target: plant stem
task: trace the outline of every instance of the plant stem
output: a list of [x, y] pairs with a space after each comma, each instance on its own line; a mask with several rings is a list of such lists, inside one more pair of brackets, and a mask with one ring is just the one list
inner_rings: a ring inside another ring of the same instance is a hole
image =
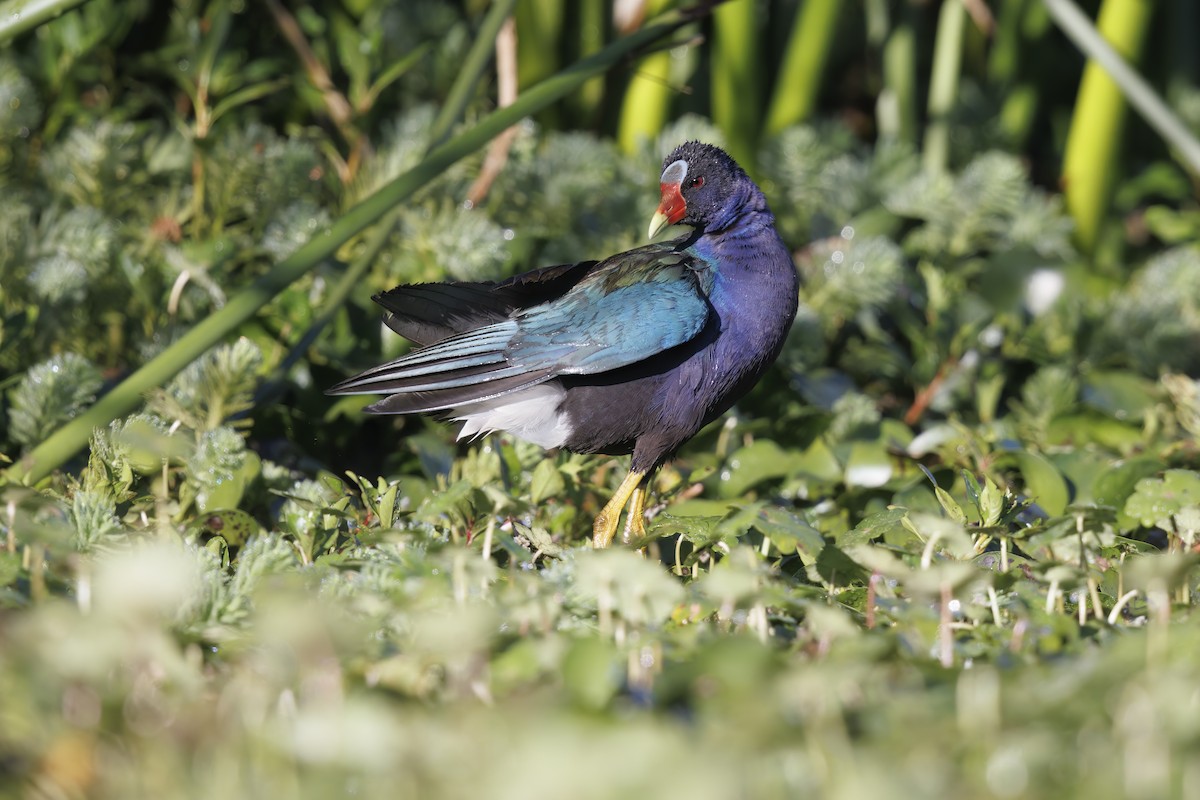
[[949, 162], [950, 124], [949, 118], [957, 97], [966, 17], [965, 5], [959, 0], [947, 0], [941, 7], [936, 38], [928, 105], [929, 118], [924, 140], [923, 165], [926, 172], [933, 174], [946, 171]]
[[[1066, 207], [1075, 224], [1075, 238], [1082, 251], [1090, 255], [1094, 252], [1114, 191], [1119, 169], [1119, 156], [1126, 115], [1126, 99], [1111, 72], [1117, 62], [1132, 74], [1125, 61], [1136, 63], [1141, 55], [1153, 6], [1152, 0], [1105, 0], [1100, 10], [1099, 35], [1108, 42], [1076, 39], [1083, 30], [1096, 33], [1071, 0], [1044, 0], [1056, 21], [1089, 56], [1082, 80], [1065, 148], [1062, 178]], [[1153, 90], [1143, 84], [1144, 90], [1151, 95]], [[1102, 55], [1097, 43], [1108, 52]]]
[[916, 34], [914, 17], [915, 13], [906, 2], [900, 12], [901, 20], [893, 27], [883, 47], [883, 75], [884, 87], [881, 91], [877, 103], [877, 121], [881, 139], [916, 145], [918, 122], [916, 87]]
[[454, 125], [461, 119], [481, 76], [489, 64], [501, 26], [512, 13], [516, 0], [494, 0], [483, 21], [459, 73], [433, 123], [430, 132], [430, 149], [445, 141]]
[[[670, 84], [671, 68], [671, 56], [669, 51], [659, 51], [644, 56], [633, 71], [623, 96], [617, 132], [617, 142], [622, 151], [628, 154], [636, 152], [641, 142], [654, 139], [660, 134], [667, 121], [674, 92]], [[643, 10], [647, 15], [654, 16], [665, 10], [670, 0], [647, 0]]]
[[1041, 73], [1046, 67], [1042, 43], [1050, 26], [1050, 19], [1044, 4], [1031, 0], [1017, 0], [1005, 4], [999, 9], [994, 44], [989, 59], [988, 69], [989, 79], [1005, 95], [999, 117], [999, 124], [1007, 144], [1016, 151], [1024, 151], [1036, 114], [1041, 95]]
[[[565, 12], [564, 5], [557, 0], [518, 0], [515, 10], [518, 46], [518, 74], [520, 87], [533, 86], [556, 71], [560, 62], [559, 51], [562, 45], [562, 32]], [[553, 128], [558, 119], [557, 109], [540, 115], [539, 121]]]
[[670, 52], [664, 51], [648, 55], [640, 61], [632, 75], [623, 97], [616, 139], [621, 150], [629, 155], [636, 152], [641, 142], [655, 139], [661, 132], [666, 123], [673, 94], [669, 84], [671, 60]]
[[88, 0], [8, 0], [0, 4], [0, 44], [5, 44], [20, 35], [60, 16], [64, 13], [82, 4]]
[[711, 55], [711, 98], [713, 119], [724, 135], [728, 152], [753, 176], [761, 112], [761, 48], [756, 22], [760, 9], [755, 0], [732, 0], [717, 7], [713, 13], [714, 38]]
[[[368, 238], [364, 248], [337, 282], [325, 299], [325, 308], [308, 328], [300, 339], [289, 351], [273, 373], [282, 379], [287, 373], [305, 354], [353, 291], [361, 285], [361, 281], [377, 258], [395, 229], [399, 216], [394, 213], [378, 225]], [[269, 401], [271, 392], [271, 383], [262, 383], [255, 395], [255, 405]]]
[[1043, 0], [1062, 29], [1095, 63], [1103, 67], [1124, 92], [1130, 104], [1167, 143], [1178, 151], [1178, 155], [1184, 166], [1200, 176], [1200, 141], [1143, 78], [1128, 65], [1070, 0]]
[[988, 79], [1003, 87], [1016, 81], [1022, 56], [1022, 24], [1031, 0], [1010, 0], [1000, 6], [993, 41], [988, 60]]
[[[568, 6], [570, 29], [575, 52], [578, 57], [585, 57], [599, 50], [604, 46], [607, 36], [608, 1], [604, 0], [578, 0]], [[573, 126], [591, 128], [597, 123], [604, 99], [605, 89], [603, 76], [588, 80], [578, 91], [567, 97], [567, 104]]]
[[842, 0], [805, 0], [796, 17], [768, 108], [764, 132], [768, 137], [777, 134], [786, 128], [804, 121], [811, 115], [817, 99], [823, 73], [835, 39]]
[[[517, 53], [515, 21], [510, 17], [501, 28], [496, 41], [497, 103], [499, 107], [509, 106], [516, 101], [518, 90], [517, 67]], [[492, 141], [479, 172], [466, 194], [465, 203], [474, 208], [483, 202], [493, 183], [507, 163], [509, 151], [518, 131], [516, 126], [507, 129]]]
[[361, 137], [354, 125], [354, 113], [350, 102], [338, 89], [325, 66], [313, 50], [296, 18], [277, 0], [263, 0], [280, 31], [300, 60], [311, 83], [320, 92], [328, 115], [347, 143], [355, 143]]

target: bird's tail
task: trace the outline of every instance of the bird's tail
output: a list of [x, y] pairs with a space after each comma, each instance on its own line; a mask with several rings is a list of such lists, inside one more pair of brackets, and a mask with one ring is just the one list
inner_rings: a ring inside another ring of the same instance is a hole
[[510, 363], [504, 351], [517, 331], [516, 323], [508, 320], [455, 336], [359, 374], [330, 388], [326, 393], [335, 395], [358, 394], [386, 394], [390, 396], [365, 408], [372, 413], [415, 413], [444, 410], [496, 397], [541, 383], [552, 376], [548, 369], [530, 371], [527, 367]]

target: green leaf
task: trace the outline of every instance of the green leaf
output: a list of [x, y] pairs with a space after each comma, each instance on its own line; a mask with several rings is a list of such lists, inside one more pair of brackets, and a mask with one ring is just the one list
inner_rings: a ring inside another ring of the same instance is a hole
[[551, 531], [540, 525], [536, 525], [529, 527], [522, 527], [521, 531], [528, 542], [530, 549], [535, 552], [554, 558], [561, 556], [566, 549], [555, 537]]
[[425, 55], [432, 47], [431, 43], [426, 42], [421, 44], [404, 57], [394, 62], [376, 77], [363, 101], [367, 108], [372, 107], [384, 90], [418, 64]]
[[1131, 372], [1119, 371], [1096, 372], [1088, 374], [1082, 389], [1082, 399], [1085, 404], [1122, 421], [1140, 422], [1147, 411], [1157, 402], [1155, 384]]
[[876, 488], [885, 485], [893, 474], [892, 462], [884, 443], [878, 440], [870, 441], [853, 441], [845, 463], [844, 477], [846, 485], [852, 487]]
[[725, 538], [729, 534], [722, 524], [724, 516], [680, 516], [664, 513], [656, 516], [648, 526], [648, 533], [657, 537], [669, 536], [678, 534], [697, 548], [707, 547]]
[[1120, 452], [1127, 452], [1144, 444], [1144, 436], [1141, 426], [1092, 410], [1083, 413], [1062, 415], [1054, 419], [1047, 428], [1049, 442], [1054, 443], [1072, 444], [1095, 443]]
[[908, 509], [897, 507], [872, 514], [859, 522], [853, 529], [838, 537], [837, 544], [842, 547], [868, 543], [889, 533], [903, 528], [902, 521], [908, 514]]
[[21, 573], [21, 556], [16, 553], [0, 552], [0, 587], [5, 587], [10, 585], [16, 581]]
[[161, 472], [164, 463], [178, 463], [185, 458], [191, 457], [195, 450], [189, 448], [188, 442], [181, 434], [167, 434], [161, 421], [145, 416], [135, 416], [114, 425], [111, 434], [111, 445], [120, 451], [121, 456], [136, 471], [145, 476]]
[[620, 687], [621, 672], [619, 655], [609, 641], [593, 637], [573, 639], [563, 658], [561, 669], [563, 683], [574, 702], [584, 709], [595, 711], [602, 709], [608, 705]]
[[565, 479], [552, 458], [546, 458], [535, 467], [530, 483], [530, 494], [533, 504], [540, 504], [549, 498], [559, 496], [565, 489]]
[[1094, 498], [1097, 503], [1121, 509], [1143, 479], [1154, 476], [1164, 470], [1163, 460], [1150, 456], [1141, 456], [1119, 462], [1098, 479], [1093, 489]]
[[757, 439], [753, 443], [734, 452], [729, 458], [727, 468], [718, 484], [718, 491], [722, 497], [739, 497], [758, 484], [765, 481], [788, 476], [798, 467], [802, 460], [801, 456], [793, 451], [785, 451], [774, 441], [767, 439]]
[[991, 478], [985, 476], [985, 482], [978, 500], [978, 507], [982, 527], [988, 527], [1000, 524], [1006, 505], [1007, 494], [999, 488]]
[[8, 412], [11, 437], [19, 443], [31, 446], [37, 444], [58, 426], [77, 416], [92, 402], [103, 383], [98, 369], [87, 359], [74, 353], [63, 353], [36, 365], [28, 370], [11, 394], [11, 407]]
[[468, 481], [462, 480], [451, 485], [443, 491], [431, 494], [415, 513], [415, 518], [441, 527], [448, 522], [451, 527], [457, 529], [465, 528], [475, 516], [478, 508], [484, 499], [477, 488]]
[[713, 517], [719, 519], [724, 518], [733, 509], [737, 508], [738, 504], [730, 500], [721, 500], [698, 498], [692, 498], [671, 504], [669, 516], [688, 520], [698, 517]]
[[753, 524], [756, 529], [771, 541], [771, 544], [783, 554], [798, 553], [807, 564], [817, 558], [824, 547], [825, 542], [820, 532], [796, 515], [781, 507], [775, 506], [767, 506], [760, 511]]
[[958, 558], [966, 558], [974, 555], [973, 544], [964, 527], [964, 523], [955, 520], [920, 512], [913, 512], [904, 518], [902, 523], [926, 542], [931, 542], [939, 548]]
[[655, 563], [650, 562], [633, 552], [618, 547], [602, 550], [584, 550], [576, 553], [576, 577], [571, 586], [572, 594], [594, 607], [611, 611], [631, 623], [646, 624], [659, 624], [666, 621], [675, 607], [683, 598], [683, 588]]
[[1195, 532], [1200, 529], [1200, 475], [1192, 471], [1173, 469], [1167, 471], [1162, 478], [1146, 478], [1139, 481], [1133, 494], [1125, 503], [1125, 513], [1145, 526], [1155, 526], [1178, 533], [1188, 530]]
[[245, 87], [229, 94], [216, 104], [210, 114], [210, 122], [214, 123], [228, 112], [240, 106], [253, 102], [280, 90], [288, 85], [289, 81], [285, 77], [277, 80], [260, 83]]
[[212, 535], [221, 537], [229, 546], [238, 547], [243, 545], [255, 534], [259, 532], [260, 528], [253, 516], [243, 511], [235, 509], [221, 509], [205, 513], [198, 520], [202, 530]]
[[822, 439], [818, 438], [806, 449], [795, 465], [796, 473], [829, 484], [834, 484], [841, 480], [842, 476], [841, 466], [830, 447]]
[[349, 471], [346, 474], [357, 484], [362, 502], [374, 517], [378, 526], [385, 529], [393, 526], [400, 516], [399, 501], [402, 485], [401, 481], [388, 481], [379, 477], [374, 485], [367, 479]]
[[1144, 554], [1124, 565], [1122, 574], [1130, 587], [1145, 591], [1154, 589], [1157, 584], [1170, 591], [1188, 583], [1191, 572], [1200, 564], [1200, 553], [1190, 552], [1183, 553], [1159, 552]]
[[1026, 491], [1050, 516], [1057, 516], [1063, 513], [1069, 501], [1069, 490], [1065, 480], [1055, 466], [1042, 455], [1028, 450], [1023, 450], [1016, 453], [1016, 459], [1024, 481]]
[[832, 586], [846, 586], [850, 584], [865, 582], [869, 576], [867, 571], [856, 561], [839, 548], [831, 544], [826, 544], [822, 549], [817, 559], [815, 566], [817, 572], [822, 579]]
[[967, 520], [964, 512], [956, 500], [945, 490], [939, 486], [935, 486], [934, 489], [936, 498], [943, 509], [949, 516], [953, 520], [961, 525], [965, 525]]
[[1145, 223], [1154, 236], [1168, 243], [1179, 244], [1200, 240], [1200, 212], [1194, 209], [1182, 210], [1163, 205], [1151, 205], [1143, 211]]
[[740, 545], [731, 549], [730, 553], [719, 561], [697, 583], [695, 588], [716, 607], [738, 605], [752, 604], [766, 583], [766, 571], [765, 564], [754, 550], [746, 545]]

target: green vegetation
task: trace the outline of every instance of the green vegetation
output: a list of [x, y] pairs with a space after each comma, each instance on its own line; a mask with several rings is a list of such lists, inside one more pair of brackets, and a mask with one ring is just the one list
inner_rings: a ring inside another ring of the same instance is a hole
[[[1200, 205], [1190, 160], [1200, 123], [1194, 42], [1160, 33], [1195, 29], [1191, 4], [1144, 4], [1145, 41], [1175, 42], [1158, 53], [1127, 51], [1172, 115], [1170, 145], [1132, 114], [1119, 132], [1079, 121], [1124, 116], [1125, 88], [1076, 97], [1085, 64], [1037, 1], [995, 4], [994, 28], [983, 4], [731, 2], [714, 17], [649, 3], [666, 17], [611, 20], [606, 3], [345, 0], [99, 0], [41, 3], [33, 20], [0, 4], [0, 186], [0, 711], [0, 797], [836, 797], [1159, 798], [1200, 793], [1197, 708], [1200, 578]], [[367, 418], [363, 398], [326, 398], [321, 389], [401, 350], [368, 297], [400, 282], [498, 277], [533, 266], [605, 255], [638, 244], [655, 205], [661, 155], [686, 137], [732, 145], [754, 164], [805, 281], [797, 324], [776, 369], [657, 476], [646, 553], [589, 548], [590, 520], [624, 473], [616, 459], [550, 453], [505, 437], [455, 443], [453, 427], [432, 420]], [[1059, 191], [1059, 176], [1089, 150], [1112, 192], [1091, 196], [1083, 218]], [[490, 55], [512, 7], [515, 62]], [[496, 72], [521, 81], [516, 102], [499, 107]]]

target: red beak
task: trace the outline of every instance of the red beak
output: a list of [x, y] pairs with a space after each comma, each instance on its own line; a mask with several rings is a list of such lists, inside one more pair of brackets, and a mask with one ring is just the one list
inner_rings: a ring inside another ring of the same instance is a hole
[[682, 196], [680, 183], [664, 183], [660, 185], [661, 201], [657, 210], [665, 215], [670, 224], [676, 224], [682, 219], [686, 211], [686, 203]]
[[651, 222], [649, 232], [649, 238], [653, 239], [665, 227], [678, 223], [686, 213], [686, 203], [681, 193], [681, 187], [679, 183], [660, 183], [661, 201]]

